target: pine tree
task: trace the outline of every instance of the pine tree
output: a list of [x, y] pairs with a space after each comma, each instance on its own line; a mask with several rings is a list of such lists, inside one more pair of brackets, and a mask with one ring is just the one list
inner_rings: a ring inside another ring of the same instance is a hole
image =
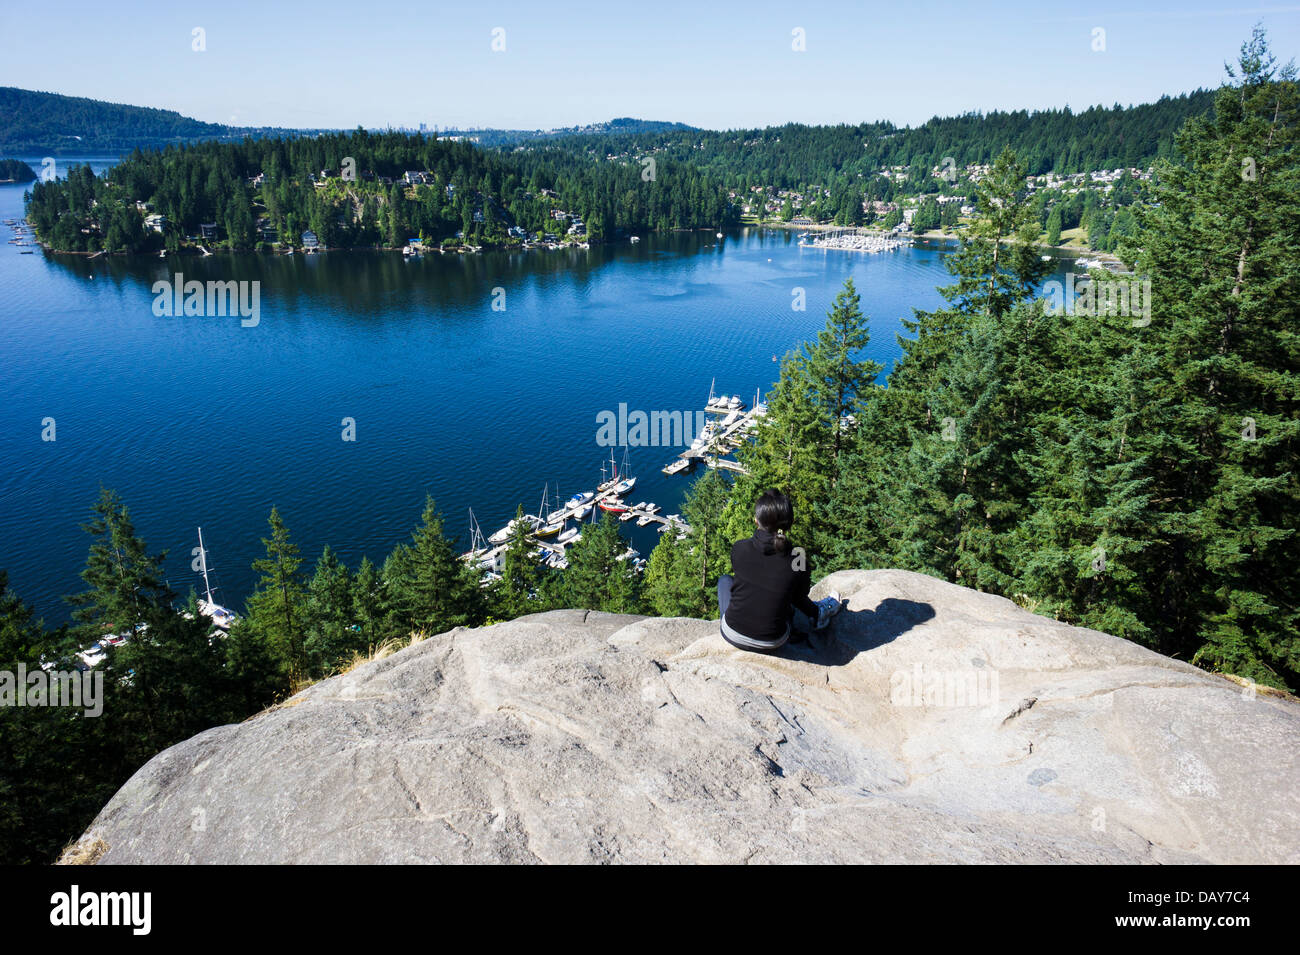
[[819, 406], [829, 434], [827, 457], [830, 484], [832, 488], [838, 478], [841, 454], [846, 444], [846, 436], [869, 397], [873, 384], [883, 369], [881, 363], [857, 358], [870, 341], [868, 322], [861, 310], [861, 300], [850, 277], [835, 300], [826, 325], [812, 345], [806, 348], [807, 364], [814, 399]]
[[461, 560], [443, 531], [443, 519], [430, 496], [410, 545], [398, 545], [385, 563], [383, 572], [384, 586], [388, 599], [390, 627], [402, 635], [417, 632], [438, 634], [459, 626], [473, 626], [482, 622], [486, 615], [486, 603], [475, 568]]
[[518, 506], [509, 541], [502, 559], [501, 579], [494, 582], [489, 597], [495, 616], [499, 619], [512, 619], [519, 616], [549, 609], [549, 603], [543, 595], [548, 591], [544, 584], [540, 555], [531, 535], [531, 529], [524, 520], [522, 506]]
[[639, 583], [628, 559], [620, 559], [628, 548], [618, 531], [618, 524], [608, 512], [604, 512], [600, 521], [585, 527], [580, 540], [567, 548], [568, 568], [564, 571], [562, 589], [566, 606], [615, 613], [636, 613], [640, 605]]
[[330, 547], [325, 545], [306, 592], [304, 648], [313, 676], [323, 675], [348, 654], [366, 647], [360, 633], [360, 626], [355, 623], [355, 611], [353, 603], [353, 581], [347, 567], [339, 560]]
[[358, 649], [378, 644], [389, 635], [385, 630], [385, 597], [382, 577], [373, 562], [368, 557], [364, 557], [352, 581], [352, 601], [355, 623], [358, 628]]
[[724, 513], [730, 499], [731, 485], [718, 469], [709, 469], [691, 488], [683, 505], [682, 516], [692, 530], [682, 542], [672, 529], [662, 534], [647, 563], [643, 594], [646, 603], [658, 614], [664, 616], [714, 616], [717, 612], [716, 584], [719, 576], [729, 571], [730, 551], [733, 540], [727, 532]]
[[176, 596], [164, 583], [161, 568], [166, 552], [150, 556], [145, 544], [135, 533], [128, 509], [114, 491], [101, 487], [99, 500], [93, 507], [95, 518], [81, 528], [94, 538], [81, 577], [91, 589], [68, 599], [75, 608], [72, 616], [81, 623], [80, 634], [85, 640], [97, 640], [109, 632], [129, 636], [150, 619], [153, 609], [162, 606], [169, 607]]
[[1146, 213], [1138, 269], [1150, 277], [1153, 301], [1151, 328], [1163, 375], [1152, 383], [1151, 402], [1162, 414], [1165, 427], [1133, 436], [1152, 461], [1152, 498], [1159, 510], [1160, 536], [1147, 572], [1155, 599], [1152, 611], [1163, 651], [1190, 653], [1195, 661], [1275, 685], [1295, 685], [1300, 675], [1300, 609], [1296, 605], [1295, 568], [1300, 561], [1300, 484], [1300, 335], [1300, 293], [1292, 279], [1300, 262], [1300, 167], [1297, 163], [1297, 84], [1293, 65], [1277, 68], [1259, 29], [1242, 48], [1234, 83], [1219, 90], [1213, 118], [1191, 120], [1176, 140], [1185, 164], [1163, 164], [1153, 193], [1157, 205]]
[[277, 508], [273, 507], [268, 518], [272, 536], [263, 539], [267, 557], [255, 560], [251, 567], [261, 574], [257, 590], [248, 600], [248, 624], [275, 654], [284, 673], [291, 685], [297, 686], [308, 677], [308, 663], [304, 646], [306, 616], [305, 611], [306, 595], [299, 571], [302, 561]]

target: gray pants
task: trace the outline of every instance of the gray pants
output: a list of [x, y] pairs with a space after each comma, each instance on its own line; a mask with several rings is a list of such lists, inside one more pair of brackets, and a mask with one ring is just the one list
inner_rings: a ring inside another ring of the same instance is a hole
[[784, 646], [789, 640], [791, 633], [791, 625], [788, 617], [785, 632], [777, 641], [763, 641], [754, 639], [739, 633], [729, 626], [726, 620], [726, 611], [730, 603], [732, 586], [735, 578], [731, 575], [723, 575], [719, 578], [717, 590], [720, 615], [720, 631], [726, 641], [737, 648], [757, 652], [773, 652]]

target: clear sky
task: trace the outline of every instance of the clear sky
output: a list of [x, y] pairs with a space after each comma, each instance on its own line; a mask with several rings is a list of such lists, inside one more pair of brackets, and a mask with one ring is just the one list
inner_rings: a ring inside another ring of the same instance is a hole
[[[750, 127], [788, 122], [831, 123], [887, 119], [903, 125], [974, 110], [1140, 103], [1219, 82], [1256, 21], [1267, 27], [1273, 49], [1283, 63], [1300, 53], [1300, 5], [1195, 0], [971, 3], [788, 2], [709, 0], [502, 2], [377, 2], [148, 2], [81, 0], [32, 5], [3, 0], [6, 10], [0, 44], [0, 84], [170, 109], [210, 122], [291, 127], [466, 126], [531, 129], [585, 124], [621, 116], [678, 121], [711, 128]], [[203, 29], [206, 50], [194, 52], [193, 28]], [[504, 50], [493, 51], [494, 28], [503, 29]], [[796, 28], [803, 31], [805, 50], [794, 50]]]

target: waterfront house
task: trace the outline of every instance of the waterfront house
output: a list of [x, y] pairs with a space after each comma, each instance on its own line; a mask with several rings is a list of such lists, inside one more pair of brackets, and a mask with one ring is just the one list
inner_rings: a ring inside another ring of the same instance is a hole
[[320, 247], [319, 239], [316, 234], [309, 230], [302, 231], [302, 246], [305, 251], [317, 251]]

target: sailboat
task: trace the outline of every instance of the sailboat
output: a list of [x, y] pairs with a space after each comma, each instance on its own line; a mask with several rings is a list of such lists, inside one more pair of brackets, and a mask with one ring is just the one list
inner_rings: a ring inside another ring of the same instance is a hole
[[553, 516], [548, 506], [548, 488], [544, 486], [543, 495], [539, 511], [539, 523], [535, 531], [536, 536], [540, 538], [555, 536], [563, 529], [565, 521], [561, 515], [562, 510]]
[[636, 478], [625, 477], [628, 469], [628, 457], [626, 446], [623, 461], [621, 468], [615, 463], [612, 448], [610, 453], [609, 470], [602, 464], [602, 477], [608, 473], [608, 479], [602, 481], [598, 487], [597, 494], [602, 495], [608, 493], [620, 497], [630, 492], [636, 483]]
[[517, 526], [522, 526], [526, 528], [526, 533], [533, 534], [540, 524], [540, 520], [536, 515], [526, 515], [512, 519], [502, 528], [487, 538], [490, 544], [498, 545], [506, 543], [511, 539]]
[[488, 549], [479, 525], [471, 507], [469, 513], [471, 540], [470, 550], [461, 555], [464, 561], [471, 562], [485, 553]]
[[209, 577], [209, 570], [206, 559], [206, 551], [203, 541], [201, 527], [198, 528], [200, 566], [203, 577], [205, 590], [205, 599], [198, 600], [198, 608], [201, 613], [210, 618], [215, 626], [223, 631], [227, 631], [237, 618], [236, 614], [232, 611], [215, 603]]

